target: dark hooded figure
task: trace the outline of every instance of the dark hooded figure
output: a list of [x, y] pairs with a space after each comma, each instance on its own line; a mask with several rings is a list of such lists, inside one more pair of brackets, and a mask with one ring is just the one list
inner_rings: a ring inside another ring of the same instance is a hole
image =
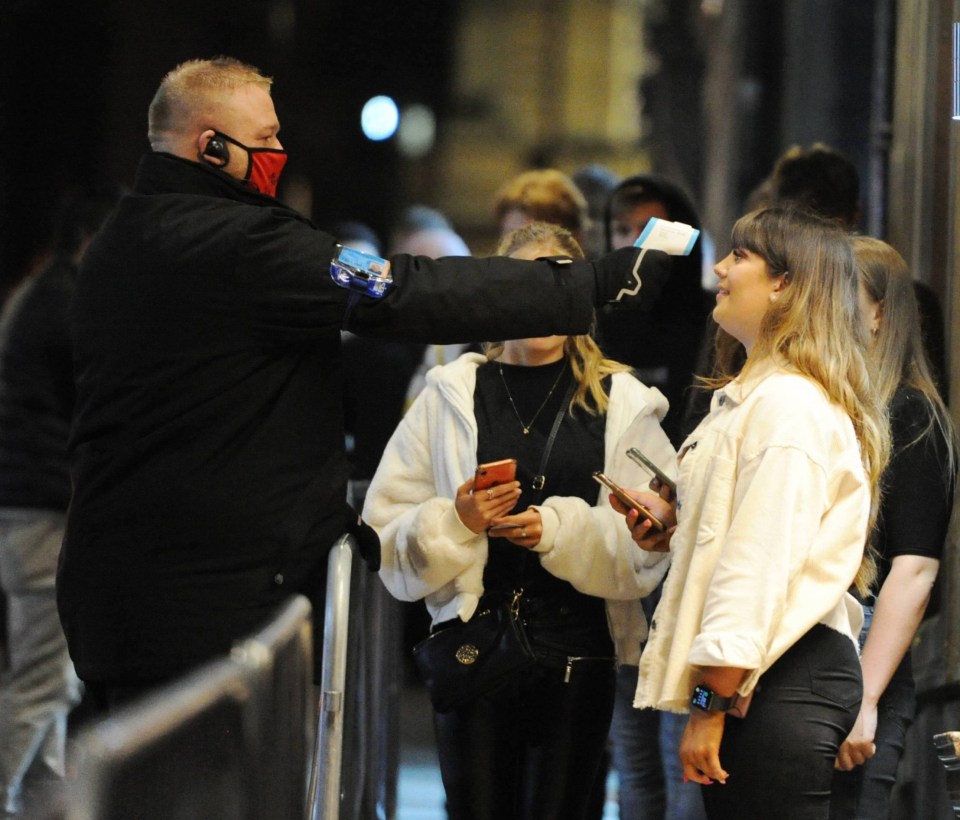
[[[653, 288], [643, 291], [636, 309], [618, 312], [603, 310], [598, 313], [598, 333], [601, 346], [607, 356], [631, 365], [645, 384], [659, 388], [669, 401], [670, 410], [662, 426], [676, 447], [681, 443], [684, 412], [708, 315], [713, 306], [713, 296], [702, 288], [702, 241], [697, 241], [689, 256], [673, 257], [671, 274], [658, 291]], [[633, 244], [652, 217], [685, 223], [699, 229], [700, 219], [688, 195], [676, 184], [653, 174], [641, 174], [626, 178], [612, 192], [607, 205], [605, 217], [607, 248], [614, 249]]]

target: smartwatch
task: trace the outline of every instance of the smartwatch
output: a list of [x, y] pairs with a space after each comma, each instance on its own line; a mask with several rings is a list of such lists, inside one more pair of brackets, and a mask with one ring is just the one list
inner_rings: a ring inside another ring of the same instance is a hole
[[723, 697], [718, 695], [710, 689], [702, 684], [697, 684], [693, 691], [690, 702], [691, 706], [706, 712], [724, 712], [733, 707], [739, 697], [735, 694], [729, 697]]

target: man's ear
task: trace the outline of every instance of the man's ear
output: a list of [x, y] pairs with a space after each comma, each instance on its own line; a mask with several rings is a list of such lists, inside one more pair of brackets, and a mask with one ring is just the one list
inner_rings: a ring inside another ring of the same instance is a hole
[[225, 167], [228, 163], [230, 158], [229, 151], [225, 141], [212, 129], [208, 129], [201, 133], [198, 139], [198, 148], [200, 159], [216, 167], [221, 168]]

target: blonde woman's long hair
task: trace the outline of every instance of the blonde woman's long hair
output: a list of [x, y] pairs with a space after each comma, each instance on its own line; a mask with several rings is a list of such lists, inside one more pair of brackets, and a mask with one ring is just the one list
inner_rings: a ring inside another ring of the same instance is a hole
[[[785, 285], [776, 301], [772, 302], [762, 320], [758, 337], [740, 372], [747, 372], [756, 363], [774, 356], [822, 387], [831, 400], [840, 406], [851, 419], [860, 448], [862, 462], [870, 484], [872, 498], [870, 532], [880, 503], [881, 477], [889, 457], [890, 441], [886, 410], [872, 382], [867, 358], [865, 332], [859, 310], [856, 267], [849, 237], [837, 223], [804, 209], [774, 206], [751, 212], [737, 221], [732, 232], [732, 247], [746, 249], [765, 259], [771, 278], [786, 274]], [[742, 358], [742, 346], [722, 329], [717, 334], [717, 376], [707, 381], [716, 388], [736, 377], [735, 369]], [[868, 543], [855, 583], [860, 593], [866, 593], [876, 578], [875, 552]]]
[[[629, 366], [604, 357], [602, 352], [591, 334], [566, 337], [564, 345], [564, 354], [571, 368], [577, 387], [568, 406], [571, 412], [578, 406], [591, 414], [604, 413], [609, 405], [609, 397], [603, 387], [603, 379], [613, 373], [630, 371]], [[580, 245], [569, 231], [555, 224], [543, 222], [534, 222], [508, 233], [499, 243], [495, 254], [502, 256], [508, 256], [532, 244], [542, 251], [542, 256], [566, 256], [576, 259], [583, 259], [584, 255]], [[490, 342], [484, 344], [484, 352], [489, 360], [495, 360], [503, 354], [504, 342]]]
[[851, 238], [860, 282], [871, 303], [880, 305], [881, 315], [879, 327], [868, 352], [875, 387], [882, 405], [888, 409], [900, 385], [909, 386], [921, 393], [928, 406], [929, 415], [928, 422], [916, 439], [923, 438], [934, 425], [938, 427], [947, 445], [946, 479], [954, 474], [956, 463], [956, 434], [948, 411], [936, 386], [931, 365], [923, 343], [921, 319], [912, 278], [907, 264], [899, 252], [885, 242], [871, 237], [856, 236]]

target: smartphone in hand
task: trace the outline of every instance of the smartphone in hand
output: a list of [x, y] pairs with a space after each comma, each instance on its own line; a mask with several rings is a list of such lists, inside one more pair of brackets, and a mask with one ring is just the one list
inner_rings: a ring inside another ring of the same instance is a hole
[[482, 464], [477, 467], [474, 482], [474, 491], [485, 490], [497, 485], [511, 482], [515, 480], [517, 463], [516, 459], [511, 458]]
[[636, 510], [642, 518], [649, 520], [656, 531], [661, 532], [666, 530], [665, 524], [650, 510], [631, 496], [619, 485], [603, 473], [598, 471], [593, 474], [594, 479], [609, 489], [619, 501], [629, 508]]
[[670, 489], [671, 493], [676, 494], [676, 482], [668, 476], [655, 464], [648, 458], [638, 448], [631, 448], [626, 451], [626, 455], [636, 463], [657, 478], [660, 483]]

